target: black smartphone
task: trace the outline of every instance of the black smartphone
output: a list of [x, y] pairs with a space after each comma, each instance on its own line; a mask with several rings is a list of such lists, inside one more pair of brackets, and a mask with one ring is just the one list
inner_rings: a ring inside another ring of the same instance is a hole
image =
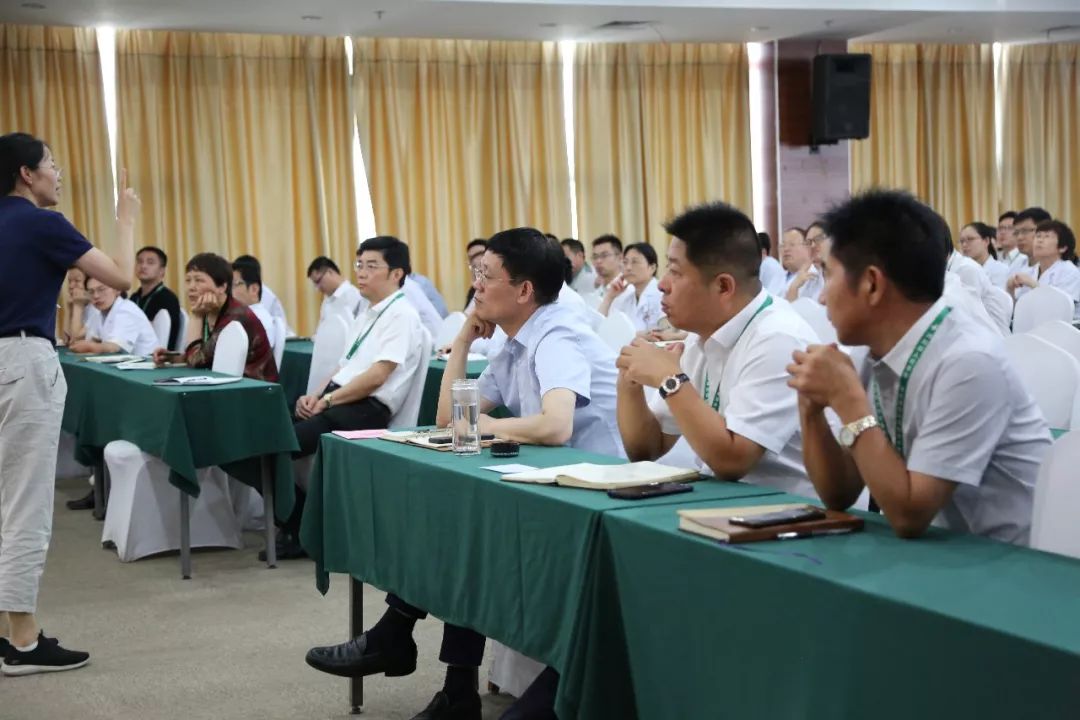
[[610, 490], [606, 493], [611, 497], [617, 499], [634, 500], [683, 493], [693, 491], [693, 486], [689, 484], [676, 482], [660, 482], [650, 484]]
[[759, 528], [810, 521], [825, 518], [826, 514], [819, 508], [810, 505], [786, 510], [755, 515], [732, 517], [728, 519], [729, 524], [753, 528]]
[[[433, 437], [429, 437], [428, 443], [439, 445], [450, 444], [452, 443], [452, 436], [437, 436]], [[480, 437], [481, 442], [486, 441], [495, 440], [495, 434], [482, 434]]]

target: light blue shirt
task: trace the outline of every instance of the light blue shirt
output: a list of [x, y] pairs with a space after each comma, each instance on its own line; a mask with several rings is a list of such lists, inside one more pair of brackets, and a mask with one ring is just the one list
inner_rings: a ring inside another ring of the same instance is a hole
[[442, 319], [448, 315], [448, 308], [443, 298], [430, 279], [414, 271], [411, 276], [420, 286], [426, 296]]
[[553, 389], [566, 388], [577, 395], [570, 447], [611, 456], [625, 457], [616, 417], [616, 370], [614, 352], [587, 326], [582, 326], [574, 312], [557, 302], [538, 308], [512, 339], [508, 338], [479, 378], [479, 394], [495, 406], [505, 406], [516, 418], [541, 414], [543, 396]]

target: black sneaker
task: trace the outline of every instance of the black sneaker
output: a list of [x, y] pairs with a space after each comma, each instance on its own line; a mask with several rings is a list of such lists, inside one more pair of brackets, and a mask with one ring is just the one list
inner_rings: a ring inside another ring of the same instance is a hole
[[71, 670], [85, 666], [89, 660], [89, 653], [68, 650], [61, 647], [56, 639], [47, 637], [40, 631], [37, 641], [37, 646], [31, 651], [23, 652], [10, 645], [0, 666], [0, 672], [8, 676], [17, 676]]
[[71, 510], [90, 510], [94, 509], [95, 503], [94, 492], [92, 488], [88, 494], [80, 498], [73, 500], [68, 500], [66, 503], [66, 507]]
[[0, 638], [0, 662], [1, 662], [11, 647], [11, 645], [7, 638]]

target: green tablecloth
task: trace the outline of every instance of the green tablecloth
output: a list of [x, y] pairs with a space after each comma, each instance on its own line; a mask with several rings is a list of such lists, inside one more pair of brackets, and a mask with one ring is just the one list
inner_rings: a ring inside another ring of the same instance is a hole
[[[316, 563], [319, 588], [325, 592], [329, 572], [342, 572], [398, 595], [444, 620], [471, 627], [559, 670], [582, 664], [573, 656], [581, 650], [588, 623], [596, 551], [602, 515], [614, 509], [670, 503], [689, 496], [706, 502], [772, 493], [769, 489], [716, 481], [700, 481], [692, 494], [632, 502], [612, 499], [602, 492], [502, 482], [498, 473], [479, 469], [485, 465], [516, 462], [543, 467], [586, 461], [616, 464], [617, 460], [564, 448], [523, 447], [518, 459], [493, 459], [486, 450], [481, 456], [465, 457], [378, 440], [348, 441], [325, 434], [314, 464], [301, 533], [303, 545]], [[560, 717], [575, 717], [578, 698], [560, 689]]]
[[[424, 389], [422, 396], [418, 419], [418, 426], [429, 426], [435, 424], [442, 377], [446, 367], [446, 362], [439, 360], [430, 361]], [[467, 361], [466, 378], [477, 379], [487, 366], [487, 360]]]
[[312, 340], [287, 340], [283, 356], [282, 366], [279, 370], [280, 383], [284, 391], [285, 400], [288, 408], [293, 409], [298, 398], [306, 393], [310, 369], [313, 347]]
[[63, 351], [59, 356], [68, 386], [62, 428], [76, 437], [76, 458], [87, 465], [100, 462], [103, 447], [112, 440], [126, 440], [162, 460], [171, 468], [170, 481], [183, 491], [198, 497], [197, 468], [221, 466], [232, 476], [261, 490], [258, 459], [264, 455], [274, 456], [275, 484], [275, 512], [280, 520], [289, 517], [295, 498], [289, 453], [298, 448], [281, 385], [246, 379], [232, 384], [202, 387], [153, 385], [154, 379], [186, 375], [213, 375], [210, 371], [181, 368], [123, 371], [110, 366], [87, 362]]
[[[979, 718], [1075, 718], [1080, 711], [1080, 561], [969, 536], [933, 531], [924, 540], [899, 540], [880, 516], [867, 517], [867, 531], [849, 536], [730, 547], [678, 531], [674, 506], [606, 513], [596, 581], [619, 607], [593, 624], [585, 650], [612, 635], [625, 637], [625, 653], [610, 656], [629, 658], [638, 715], [643, 718]], [[752, 499], [747, 505], [796, 501], [788, 495]], [[599, 675], [591, 693], [603, 695], [606, 677]], [[626, 687], [607, 685], [605, 690], [618, 694]], [[591, 681], [586, 668], [578, 682]]]

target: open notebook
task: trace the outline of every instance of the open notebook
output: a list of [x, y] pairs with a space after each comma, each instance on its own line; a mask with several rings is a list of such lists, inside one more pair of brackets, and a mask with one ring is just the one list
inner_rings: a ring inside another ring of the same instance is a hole
[[504, 481], [544, 484], [556, 484], [562, 486], [601, 490], [618, 489], [648, 485], [656, 483], [695, 480], [699, 478], [699, 471], [681, 468], [676, 468], [648, 461], [614, 465], [601, 465], [590, 463], [581, 463], [502, 475]]
[[[451, 431], [447, 428], [434, 428], [429, 430], [407, 431], [387, 431], [377, 437], [378, 439], [421, 447], [442, 452], [448, 452], [453, 451]], [[488, 448], [499, 439], [487, 436], [481, 442], [481, 448]]]
[[100, 355], [83, 357], [81, 361], [102, 364], [114, 364], [134, 362], [145, 360], [143, 357], [129, 354], [113, 354], [109, 355]]
[[756, 528], [733, 525], [728, 520], [733, 517], [745, 517], [805, 507], [806, 503], [796, 503], [743, 507], [709, 508], [678, 510], [680, 530], [728, 543], [740, 543], [780, 539], [791, 539], [821, 535], [844, 534], [862, 529], [864, 523], [862, 518], [841, 511], [825, 510], [825, 517], [821, 519]]
[[153, 384], [158, 385], [189, 386], [208, 386], [229, 384], [238, 382], [243, 378], [235, 376], [178, 376], [180, 377], [163, 378], [154, 380]]

